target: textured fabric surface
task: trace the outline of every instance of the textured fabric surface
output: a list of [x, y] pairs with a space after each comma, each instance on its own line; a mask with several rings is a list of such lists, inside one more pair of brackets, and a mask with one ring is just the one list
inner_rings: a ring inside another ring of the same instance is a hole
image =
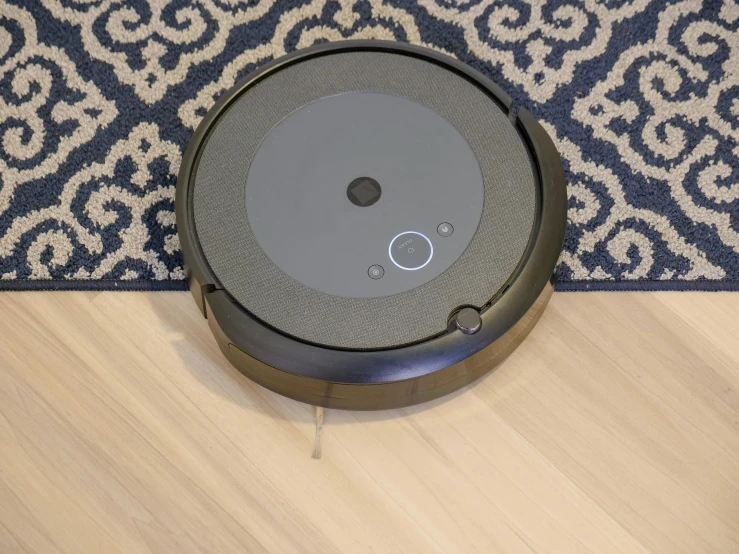
[[561, 152], [569, 185], [569, 223], [559, 278], [561, 288], [711, 288], [737, 288], [739, 282], [739, 7], [734, 1], [633, 1], [417, 0], [310, 1], [196, 0], [118, 2], [107, 0], [0, 0], [0, 284], [8, 288], [35, 288], [119, 286], [149, 288], [182, 287], [183, 272], [173, 213], [174, 185], [182, 151], [199, 120], [220, 94], [252, 69], [275, 57], [318, 41], [375, 38], [412, 42], [441, 50], [481, 70], [544, 123]]
[[[475, 85], [436, 65], [400, 55], [362, 52], [319, 57], [288, 67], [257, 84], [221, 117], [201, 155], [193, 190], [195, 228], [209, 264], [225, 289], [256, 317], [289, 334], [311, 342], [344, 348], [369, 348], [390, 347], [419, 341], [446, 330], [449, 314], [460, 305], [484, 305], [501, 288], [517, 266], [529, 240], [536, 210], [535, 180], [526, 148], [502, 110]], [[351, 91], [370, 91], [408, 97], [433, 109], [456, 127], [473, 150], [483, 176], [485, 199], [478, 231], [461, 257], [437, 278], [401, 294], [376, 298], [338, 298], [309, 288], [280, 271], [263, 252], [249, 228], [245, 200], [247, 172], [264, 136], [279, 122], [295, 110], [320, 98]]]

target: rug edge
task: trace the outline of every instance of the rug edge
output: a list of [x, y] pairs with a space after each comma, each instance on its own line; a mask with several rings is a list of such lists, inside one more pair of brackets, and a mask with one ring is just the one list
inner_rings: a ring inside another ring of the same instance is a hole
[[[188, 290], [187, 281], [117, 280], [9, 280], [0, 282], [0, 292], [7, 291], [138, 291], [144, 292], [167, 291], [179, 292]], [[555, 282], [555, 290], [559, 292], [591, 292], [598, 291], [625, 292], [674, 291], [739, 292], [739, 280], [709, 281], [705, 280], [693, 281], [657, 281], [641, 280], [633, 281], [584, 280], [580, 281]]]
[[164, 281], [144, 280], [39, 280], [9, 280], [0, 282], [0, 292], [7, 291], [112, 291], [188, 291], [187, 281], [176, 281], [170, 280]]
[[555, 291], [562, 292], [588, 292], [592, 291], [627, 292], [646, 292], [669, 291], [675, 292], [688, 291], [715, 292], [739, 292], [739, 280], [710, 281], [706, 280], [684, 281], [661, 281], [645, 280], [623, 281], [599, 280], [583, 280], [580, 281], [555, 282]]

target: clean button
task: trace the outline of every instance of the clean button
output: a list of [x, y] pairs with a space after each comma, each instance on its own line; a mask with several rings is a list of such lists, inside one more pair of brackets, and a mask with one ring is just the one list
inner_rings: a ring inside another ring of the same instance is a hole
[[433, 247], [431, 241], [424, 235], [418, 232], [411, 231], [398, 234], [391, 242], [389, 248], [389, 255], [394, 264], [400, 268], [406, 270], [415, 270], [420, 269], [428, 264], [433, 255]]

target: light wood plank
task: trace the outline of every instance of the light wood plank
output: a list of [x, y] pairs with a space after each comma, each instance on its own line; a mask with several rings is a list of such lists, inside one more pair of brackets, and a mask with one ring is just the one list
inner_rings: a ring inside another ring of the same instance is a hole
[[418, 407], [382, 412], [325, 412], [322, 459], [311, 459], [315, 430], [312, 408], [272, 394], [247, 380], [224, 360], [194, 304], [186, 293], [0, 293], [0, 485], [0, 552], [522, 552], [723, 553], [739, 551], [739, 295], [688, 293], [555, 294], [549, 308], [526, 342], [495, 372], [453, 396]]

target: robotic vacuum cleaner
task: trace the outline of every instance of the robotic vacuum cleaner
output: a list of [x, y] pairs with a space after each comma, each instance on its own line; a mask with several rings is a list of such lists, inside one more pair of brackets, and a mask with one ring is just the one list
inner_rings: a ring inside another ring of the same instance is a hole
[[177, 224], [191, 291], [226, 358], [250, 379], [280, 394], [317, 406], [351, 409], [397, 408], [437, 398], [470, 383], [497, 365], [524, 339], [546, 307], [566, 225], [566, 188], [559, 156], [544, 129], [523, 109], [515, 110], [509, 97], [483, 75], [455, 60], [428, 49], [377, 40], [322, 44], [278, 59], [252, 74], [225, 94], [203, 119], [186, 150], [178, 179], [176, 203]]

